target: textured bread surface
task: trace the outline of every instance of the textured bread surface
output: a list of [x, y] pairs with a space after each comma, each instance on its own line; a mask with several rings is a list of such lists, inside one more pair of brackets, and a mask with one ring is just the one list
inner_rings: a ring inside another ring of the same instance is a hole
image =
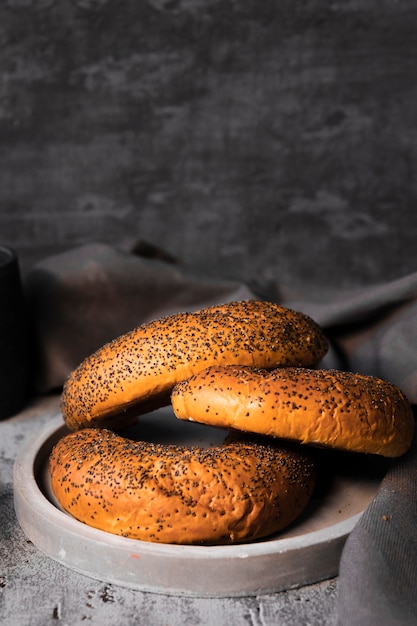
[[105, 429], [89, 428], [70, 433], [57, 443], [50, 456], [50, 469], [52, 489], [61, 507], [78, 520], [103, 531], [145, 541], [181, 544], [221, 544], [248, 541], [268, 536], [283, 529], [298, 517], [309, 502], [316, 480], [316, 471], [314, 463], [306, 452], [278, 445], [274, 442], [242, 441], [232, 439], [224, 446], [209, 448], [162, 445], [132, 441]]
[[145, 324], [105, 345], [82, 362], [70, 375], [64, 385], [61, 406], [64, 419], [71, 430], [93, 425], [117, 427], [111, 417], [144, 413], [169, 403], [171, 390], [176, 383], [189, 377], [208, 366], [218, 364], [240, 364], [266, 368], [292, 365], [315, 366], [328, 350], [327, 340], [318, 325], [309, 317], [276, 304], [259, 301], [244, 301], [230, 303], [201, 310], [197, 312], [176, 314]]
[[414, 427], [414, 419], [410, 403], [399, 389], [388, 382], [372, 377], [349, 372], [290, 367], [268, 371], [239, 366], [221, 367], [213, 366], [176, 385], [172, 393], [171, 399], [174, 412], [179, 419], [199, 422], [219, 427], [229, 428], [311, 444], [358, 452], [379, 454], [388, 457], [395, 457], [404, 454], [411, 445]]

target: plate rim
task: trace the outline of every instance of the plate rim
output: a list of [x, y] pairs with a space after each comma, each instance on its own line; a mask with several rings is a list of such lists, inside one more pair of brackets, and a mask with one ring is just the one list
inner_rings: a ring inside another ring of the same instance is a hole
[[[54, 505], [40, 487], [35, 468], [45, 462], [40, 457], [61, 430], [66, 431], [62, 416], [60, 413], [23, 445], [16, 457], [13, 470], [14, 502], [17, 519], [26, 536], [46, 555], [66, 566], [90, 577], [145, 591], [153, 591], [170, 595], [192, 595], [218, 597], [270, 593], [317, 582], [337, 575], [340, 556], [345, 540], [362, 515], [363, 511], [326, 528], [316, 530], [300, 535], [241, 544], [207, 546], [160, 544], [118, 536], [89, 526], [77, 520]], [[100, 545], [117, 552], [133, 555], [137, 553], [148, 559], [181, 560], [189, 563], [198, 558], [201, 567], [212, 567], [216, 562], [224, 564], [231, 560], [277, 559], [296, 554], [303, 548], [313, 553], [321, 547], [337, 553], [330, 560], [327, 568], [311, 577], [305, 575], [298, 580], [289, 577], [287, 583], [278, 576], [274, 583], [260, 588], [254, 583], [253, 589], [224, 589], [220, 590], [195, 588], [197, 584], [190, 583], [187, 588], [173, 588], [170, 583], [156, 581], [152, 583], [141, 580], [141, 574], [136, 581], [129, 575], [128, 579], [105, 572], [101, 575], [87, 567], [77, 567], [76, 558], [51, 545], [51, 537], [44, 538], [33, 522], [41, 519], [46, 520], [45, 526], [56, 528], [74, 538], [78, 538], [84, 546]], [[31, 520], [26, 519], [30, 510]]]

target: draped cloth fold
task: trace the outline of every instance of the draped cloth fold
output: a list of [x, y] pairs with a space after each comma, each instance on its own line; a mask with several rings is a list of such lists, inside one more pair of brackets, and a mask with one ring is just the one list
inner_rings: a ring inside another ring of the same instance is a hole
[[403, 457], [394, 462], [382, 482], [374, 499], [362, 515], [347, 540], [341, 558], [339, 573], [338, 626], [415, 626], [417, 622], [417, 441], [415, 440], [412, 449]]
[[232, 281], [202, 279], [185, 270], [181, 265], [165, 260], [164, 255], [145, 256], [102, 243], [92, 243], [68, 250], [56, 255], [45, 258], [36, 264], [26, 277], [25, 288], [32, 341], [34, 391], [40, 393], [60, 388], [68, 375], [84, 358], [112, 339], [142, 324], [163, 316], [183, 311], [190, 311], [227, 301], [252, 298], [253, 294], [245, 285]]

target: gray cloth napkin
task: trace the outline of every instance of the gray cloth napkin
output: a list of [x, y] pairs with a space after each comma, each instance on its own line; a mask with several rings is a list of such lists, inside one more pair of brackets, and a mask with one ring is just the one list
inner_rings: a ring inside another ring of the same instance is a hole
[[102, 243], [93, 243], [68, 250], [40, 261], [28, 274], [25, 281], [25, 289], [32, 341], [32, 377], [35, 392], [42, 393], [61, 387], [68, 374], [87, 356], [112, 339], [150, 320], [182, 311], [190, 311], [221, 302], [252, 298], [253, 294], [246, 286], [230, 281], [202, 280], [188, 272], [179, 264], [172, 261], [158, 250], [146, 245], [136, 245], [134, 253]]
[[339, 574], [338, 626], [415, 626], [417, 621], [417, 442], [416, 439], [411, 451], [394, 463], [383, 480], [375, 498], [363, 514], [348, 538], [341, 558]]
[[293, 301], [284, 303], [293, 308], [305, 312], [324, 328], [338, 350], [340, 360], [339, 365], [350, 370], [381, 377], [399, 386], [413, 404], [417, 402], [417, 272], [393, 281], [343, 293], [329, 301], [318, 302]]
[[[337, 626], [417, 626], [417, 437], [415, 436], [411, 450], [405, 456], [393, 461], [374, 498], [349, 536], [343, 551], [340, 564]], [[325, 328], [335, 347], [342, 368], [380, 377], [392, 382], [404, 391], [415, 409], [417, 405], [417, 272], [394, 281], [343, 294], [328, 302], [293, 302], [287, 304], [310, 315]]]
[[[106, 342], [140, 324], [160, 316], [234, 300], [257, 298], [256, 290], [238, 282], [202, 279], [194, 276], [185, 268], [160, 254], [144, 254], [140, 245], [134, 253], [103, 244], [91, 244], [42, 260], [28, 275], [25, 286], [33, 341], [33, 367], [36, 392], [46, 392], [60, 387], [68, 374], [86, 356]], [[417, 446], [416, 441], [409, 453], [393, 463], [375, 498], [350, 535], [342, 555], [340, 567], [338, 626], [381, 626], [417, 624]], [[394, 281], [338, 294], [330, 299], [281, 301], [284, 305], [308, 314], [325, 329], [331, 343], [331, 349], [321, 365], [356, 371], [381, 377], [394, 383], [404, 391], [413, 404], [417, 406], [417, 272]], [[279, 285], [268, 291], [264, 289], [260, 298], [276, 301]]]

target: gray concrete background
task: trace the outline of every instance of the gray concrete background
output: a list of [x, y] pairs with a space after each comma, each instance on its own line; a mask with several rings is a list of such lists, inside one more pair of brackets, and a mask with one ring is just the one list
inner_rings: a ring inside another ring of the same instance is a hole
[[288, 288], [313, 293], [319, 288], [337, 289], [396, 277], [417, 269], [416, 223], [417, 91], [417, 4], [410, 0], [320, 0], [267, 2], [224, 0], [124, 0], [7, 0], [0, 4], [0, 240], [17, 248], [26, 269], [40, 256], [90, 240], [128, 243], [140, 238], [160, 246], [199, 272], [267, 285], [277, 281]]

